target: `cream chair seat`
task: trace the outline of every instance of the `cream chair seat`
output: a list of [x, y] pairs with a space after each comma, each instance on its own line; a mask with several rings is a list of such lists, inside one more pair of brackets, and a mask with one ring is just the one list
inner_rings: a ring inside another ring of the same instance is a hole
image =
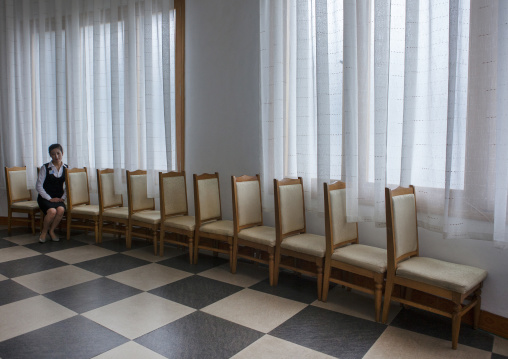
[[178, 172], [159, 173], [160, 199], [161, 216], [162, 220], [160, 234], [160, 255], [164, 255], [164, 244], [165, 242], [188, 247], [189, 251], [189, 261], [192, 265], [194, 256], [194, 242], [195, 220], [194, 216], [188, 216], [188, 208], [186, 184], [186, 176], [184, 171]]
[[127, 240], [127, 248], [131, 248], [132, 236], [148, 239], [152, 241], [154, 246], [154, 254], [157, 255], [157, 239], [160, 227], [161, 219], [160, 211], [155, 210], [155, 203], [153, 198], [148, 198], [147, 193], [147, 171], [141, 170], [135, 171], [127, 171], [127, 179], [129, 218]]
[[99, 242], [102, 243], [102, 237], [103, 233], [110, 233], [118, 235], [119, 237], [123, 234], [127, 239], [129, 215], [128, 207], [123, 207], [123, 196], [116, 193], [114, 182], [114, 169], [97, 169], [97, 176], [98, 192], [100, 217], [99, 224]]
[[[466, 265], [451, 263], [440, 260], [419, 256], [416, 199], [414, 186], [407, 188], [400, 187], [392, 191], [388, 188], [385, 189], [386, 211], [388, 264], [384, 306], [383, 311], [383, 323], [387, 321], [389, 310], [389, 305], [391, 300], [448, 317], [452, 319], [452, 348], [457, 349], [460, 328], [462, 316], [473, 309], [473, 327], [477, 329], [481, 307], [481, 290], [483, 283], [487, 276], [487, 272], [482, 269]], [[449, 301], [450, 306], [444, 309], [436, 306], [434, 300], [430, 303], [422, 303], [412, 299], [412, 289]], [[402, 295], [396, 297], [393, 289], [396, 284], [402, 288]]]
[[87, 168], [81, 168], [67, 169], [65, 177], [67, 194], [67, 202], [68, 206], [67, 211], [67, 240], [70, 240], [71, 228], [83, 229], [86, 231], [93, 230], [95, 235], [95, 242], [99, 243], [99, 219], [100, 213], [99, 206], [90, 204]]
[[233, 248], [234, 230], [232, 221], [222, 219], [220, 196], [219, 176], [217, 172], [213, 174], [206, 174], [198, 175], [194, 174], [193, 179], [194, 184], [195, 218], [196, 223], [194, 251], [194, 263], [197, 263], [199, 249], [211, 250], [214, 254], [221, 253], [229, 254], [231, 272], [233, 269]]
[[29, 218], [20, 218], [16, 217], [16, 220], [25, 222], [31, 225], [32, 232], [35, 236], [35, 218], [39, 210], [37, 201], [32, 200], [32, 196], [31, 191], [27, 188], [26, 171], [26, 167], [10, 167], [12, 168], [5, 167], [5, 171], [7, 195], [8, 215], [8, 232], [10, 235], [12, 224], [12, 213], [26, 213]]
[[305, 274], [317, 277], [317, 282], [318, 300], [322, 299], [323, 270], [326, 247], [325, 237], [313, 234], [306, 233], [305, 211], [303, 181], [301, 177], [297, 179], [287, 179], [280, 180], [274, 179], [275, 212], [276, 232], [276, 242], [274, 272], [274, 285], [277, 285], [280, 267], [290, 269]]
[[[346, 213], [346, 183], [339, 181], [331, 184], [324, 183], [325, 222], [326, 244], [323, 290], [323, 301], [327, 300], [330, 282], [335, 283], [370, 294], [374, 295], [375, 321], [381, 321], [382, 292], [387, 265], [387, 253], [385, 249], [359, 244], [357, 223], [347, 222]], [[351, 274], [368, 279], [365, 286], [361, 281], [353, 281]], [[332, 276], [332, 269], [340, 271], [340, 276]]]
[[262, 263], [267, 264], [269, 268], [269, 279], [270, 285], [273, 285], [274, 262], [274, 257], [276, 241], [276, 233], [275, 228], [263, 225], [261, 194], [260, 179], [259, 175], [253, 176], [244, 175], [239, 177], [232, 176], [233, 206], [234, 243], [233, 248], [233, 260], [232, 271], [236, 273], [237, 259], [239, 257]]

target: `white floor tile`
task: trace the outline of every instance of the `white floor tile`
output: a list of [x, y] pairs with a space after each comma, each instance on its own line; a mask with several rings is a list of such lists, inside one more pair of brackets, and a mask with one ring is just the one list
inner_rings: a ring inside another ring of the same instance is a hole
[[[165, 247], [163, 256], [158, 255], [154, 255], [153, 246], [151, 245], [140, 248], [131, 250], [129, 250], [121, 253], [130, 256], [152, 262], [158, 262], [163, 260], [181, 255], [187, 253], [183, 251], [173, 247]], [[159, 246], [158, 249], [159, 252]]]
[[464, 345], [459, 344], [457, 350], [451, 349], [451, 341], [444, 340], [413, 332], [393, 327], [388, 327], [365, 355], [363, 359], [381, 359], [388, 358], [395, 359], [399, 358], [403, 359], [408, 358], [423, 359], [447, 358], [451, 359], [455, 358], [466, 359], [490, 359], [491, 353], [479, 349]]
[[233, 322], [262, 332], [267, 333], [306, 307], [307, 305], [302, 303], [283, 298], [249, 289], [245, 289], [210, 305], [201, 310], [207, 313]]
[[153, 263], [136, 268], [111, 275], [106, 278], [108, 278], [130, 286], [144, 291], [148, 291], [155, 288], [174, 282], [187, 277], [192, 276], [192, 273], [186, 272], [165, 266]]
[[36, 235], [32, 235], [31, 233], [27, 234], [24, 234], [15, 236], [7, 237], [5, 239], [11, 242], [15, 243], [19, 245], [25, 245], [38, 242], [39, 238], [39, 233], [36, 233]]
[[110, 255], [118, 253], [104, 248], [98, 247], [94, 245], [84, 245], [86, 246], [81, 246], [58, 251], [52, 252], [46, 255], [69, 264], [73, 264], [103, 257]]
[[493, 354], [494, 353], [499, 354], [501, 355], [508, 356], [508, 340], [497, 336], [494, 336]]
[[0, 342], [14, 337], [43, 327], [71, 317], [78, 314], [42, 296], [37, 296], [0, 306]]
[[131, 341], [124, 344], [93, 358], [94, 359], [137, 359], [141, 358], [146, 359], [164, 359], [165, 357], [158, 354], [147, 348], [132, 341]]
[[13, 247], [9, 247], [1, 249], [0, 250], [0, 263], [8, 261], [9, 261], [26, 258], [38, 255], [40, 255], [40, 253], [36, 251], [27, 248], [23, 246], [11, 246]]
[[232, 357], [235, 359], [249, 359], [253, 358], [262, 359], [293, 359], [297, 358], [302, 359], [332, 359], [333, 357], [281, 339], [268, 335], [267, 334], [249, 346]]
[[237, 272], [234, 274], [231, 273], [229, 263], [209, 269], [198, 274], [201, 276], [220, 281], [234, 285], [244, 287], [249, 287], [267, 278], [268, 276], [268, 268], [259, 266], [252, 264], [239, 262], [237, 268]]
[[101, 276], [74, 266], [69, 265], [27, 275], [13, 278], [13, 280], [26, 287], [40, 294], [46, 293], [71, 286], [89, 281], [101, 277]]
[[194, 309], [165, 299], [148, 293], [142, 293], [137, 295], [82, 314], [84, 316], [130, 339], [134, 339], [156, 329], [183, 317], [195, 311]]

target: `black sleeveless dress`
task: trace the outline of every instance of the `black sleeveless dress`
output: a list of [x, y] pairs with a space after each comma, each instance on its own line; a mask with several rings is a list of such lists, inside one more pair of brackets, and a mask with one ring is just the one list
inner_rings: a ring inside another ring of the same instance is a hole
[[[56, 178], [54, 174], [50, 174], [49, 163], [44, 164], [46, 171], [46, 177], [44, 182], [43, 187], [47, 194], [53, 198], [61, 198], [64, 193], [65, 171], [68, 166], [65, 164], [63, 164], [63, 172], [61, 177], [57, 177]], [[42, 211], [46, 214], [48, 209], [53, 208], [62, 207], [66, 210], [65, 202], [51, 202], [45, 199], [39, 194], [37, 198], [38, 205]]]

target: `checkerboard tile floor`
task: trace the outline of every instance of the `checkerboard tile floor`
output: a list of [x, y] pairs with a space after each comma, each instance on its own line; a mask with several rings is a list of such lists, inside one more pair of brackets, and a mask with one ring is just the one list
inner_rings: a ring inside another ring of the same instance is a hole
[[451, 323], [449, 319], [414, 309], [405, 310], [393, 304], [388, 325], [374, 322], [372, 297], [337, 287], [332, 288], [327, 303], [317, 301], [315, 280], [282, 271], [277, 288], [269, 286], [266, 267], [240, 261], [237, 275], [230, 274], [227, 259], [200, 254], [198, 265], [189, 265], [187, 253], [182, 249], [167, 246], [164, 257], [153, 256], [153, 247], [142, 241], [135, 241], [129, 251], [121, 240], [105, 236], [103, 244], [95, 245], [92, 237], [78, 232], [68, 241], [38, 243], [38, 238], [21, 228], [15, 228], [9, 237], [5, 228], [0, 227], [0, 358], [292, 358], [508, 358], [508, 341], [465, 325], [461, 329], [458, 351], [451, 350]]

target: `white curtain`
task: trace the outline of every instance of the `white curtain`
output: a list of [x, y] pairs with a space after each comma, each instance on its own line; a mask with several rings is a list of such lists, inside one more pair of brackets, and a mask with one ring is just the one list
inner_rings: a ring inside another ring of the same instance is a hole
[[60, 143], [64, 149], [64, 160], [71, 167], [88, 167], [91, 187], [96, 188], [95, 172], [97, 168], [115, 168], [116, 190], [125, 193], [125, 170], [146, 169], [149, 174], [148, 194], [152, 196], [158, 192], [157, 171], [175, 170], [175, 93], [174, 40], [175, 18], [172, 2], [160, 0], [70, 0], [0, 0], [0, 129], [1, 135], [0, 160], [4, 166], [27, 165], [29, 186], [34, 186], [36, 173], [35, 168], [50, 160], [47, 150], [51, 143]]
[[416, 186], [420, 226], [443, 233], [445, 237], [455, 237], [494, 240], [501, 245], [508, 243], [507, 221], [508, 185], [508, 71], [505, 65], [508, 59], [508, 5], [503, 1], [433, 0], [385, 0], [381, 1], [287, 0], [277, 2], [261, 0], [260, 43], [262, 173], [265, 208], [273, 204], [273, 178], [301, 176], [305, 179], [307, 209], [322, 211], [322, 182], [339, 179], [347, 184], [347, 213], [349, 221], [373, 221], [382, 226], [385, 220], [384, 187]]

